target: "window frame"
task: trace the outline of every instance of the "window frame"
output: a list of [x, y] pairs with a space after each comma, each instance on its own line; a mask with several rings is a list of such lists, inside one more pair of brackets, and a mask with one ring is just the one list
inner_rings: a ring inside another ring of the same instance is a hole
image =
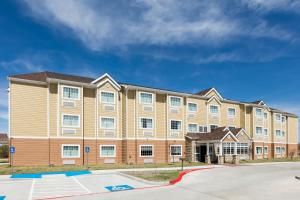
[[[62, 144], [61, 147], [61, 158], [80, 158], [81, 156], [81, 151], [80, 144]], [[65, 157], [64, 154], [64, 147], [67, 146], [77, 146], [78, 148], [78, 155], [77, 156], [73, 156], [69, 157], [70, 156]]]
[[[199, 129], [197, 128], [199, 128], [198, 124], [194, 123], [188, 123], [187, 126], [187, 132], [194, 133], [200, 132], [198, 131]], [[189, 129], [189, 125], [196, 125], [196, 131], [191, 132]]]
[[[112, 105], [115, 105], [116, 103], [116, 92], [102, 90], [100, 92], [100, 98], [99, 96], [100, 102], [100, 103]], [[102, 101], [102, 93], [109, 93], [114, 95], [114, 99], [113, 97], [114, 100], [113, 103], [109, 102]]]
[[[149, 92], [139, 92], [139, 103], [145, 105], [153, 105], [154, 101], [154, 94]], [[144, 94], [142, 93], [146, 94], [150, 94], [151, 96], [151, 103], [148, 103], [142, 102], [141, 94]]]
[[[169, 124], [170, 128], [169, 127], [170, 131], [179, 131], [177, 132], [182, 131], [182, 127], [183, 129], [182, 125], [183, 127], [182, 120], [171, 119], [169, 123], [171, 124]], [[180, 129], [172, 129], [172, 121], [176, 121], [180, 122]]]
[[[198, 104], [194, 102], [188, 102], [187, 104], [188, 110], [187, 108], [188, 112], [189, 113], [197, 113], [198, 111]], [[189, 104], [195, 104], [196, 106], [196, 111], [190, 111], [189, 108]]]
[[[275, 149], [275, 154], [279, 155], [282, 154], [281, 150], [281, 146], [276, 146]], [[278, 153], [277, 151], [278, 147], [280, 152]]]
[[[72, 114], [62, 113], [61, 122], [61, 128], [80, 128], [81, 126], [81, 116], [76, 114]], [[74, 116], [78, 117], [78, 125], [76, 126], [72, 126], [64, 125], [64, 116]]]
[[[139, 145], [139, 156], [142, 157], [154, 157], [154, 145], [142, 144], [144, 145]], [[151, 155], [143, 156], [141, 155], [141, 151], [143, 146], [151, 146], [152, 150], [152, 155], [150, 156]]]
[[[264, 113], [262, 108], [255, 108], [255, 116], [258, 118], [263, 118], [264, 116], [264, 114], [262, 113]], [[261, 114], [259, 115], [257, 114], [257, 110], [260, 110], [261, 112]]]
[[[140, 117], [139, 120], [139, 128], [145, 130], [154, 130], [154, 125], [155, 127], [154, 123], [154, 119], [150, 117]], [[141, 120], [143, 119], [151, 119], [152, 121], [152, 128], [143, 128], [142, 125], [142, 121]]]
[[[255, 155], [263, 155], [263, 147], [261, 146], [256, 146], [255, 149]], [[260, 148], [261, 148], [261, 153], [257, 153], [257, 149]]]
[[[282, 120], [281, 116], [283, 116], [281, 114], [277, 113], [275, 113], [275, 121], [277, 122], [281, 122]], [[280, 116], [278, 120], [277, 117], [277, 116]]]
[[[62, 99], [69, 100], [80, 100], [81, 98], [81, 92], [80, 87], [70, 86], [66, 85], [62, 85], [61, 87]], [[76, 98], [72, 98], [64, 97], [64, 88], [68, 88], [77, 89], [78, 91], [78, 97]]]
[[[268, 136], [269, 134], [268, 128], [264, 128], [263, 130], [263, 134], [264, 136]], [[268, 134], [265, 134], [266, 133]]]
[[267, 112], [264, 112], [264, 119], [267, 120], [269, 115]]
[[[281, 115], [281, 121], [282, 123], [286, 123], [286, 116]], [[284, 119], [284, 120], [283, 121], [283, 119]]]
[[[103, 145], [100, 145], [100, 151], [99, 154], [100, 152], [100, 157], [111, 158], [116, 157], [116, 145], [112, 145], [107, 144]], [[114, 155], [112, 156], [103, 155], [102, 152], [102, 147], [114, 147]]]
[[[282, 137], [282, 131], [280, 129], [276, 129], [275, 132], [275, 136], [278, 137]], [[277, 135], [277, 131], [281, 132], [279, 133], [281, 134]]]
[[[219, 115], [220, 111], [220, 106], [218, 105], [209, 105], [209, 113], [212, 115], [216, 115], [214, 116]], [[211, 111], [211, 107], [217, 107], [217, 111], [219, 112], [216, 113], [212, 113]]]
[[[100, 123], [99, 121], [100, 125], [100, 129], [109, 130], [115, 130], [116, 128], [116, 117], [111, 117], [103, 116], [98, 117], [100, 118]], [[114, 121], [114, 127], [112, 128], [107, 128], [102, 126], [102, 118], [103, 118], [113, 119]]]
[[[263, 127], [259, 126], [256, 126], [255, 129], [255, 134], [258, 135], [263, 135]], [[261, 128], [261, 133], [260, 134], [257, 132], [257, 128]]]
[[[268, 153], [268, 146], [264, 146], [264, 149], [263, 148], [264, 152], [263, 150], [264, 155], [267, 155]], [[266, 152], [265, 150], [266, 148], [267, 150]]]
[[[232, 107], [228, 107], [227, 110], [227, 117], [230, 118], [235, 118], [236, 116], [236, 108]], [[234, 115], [230, 115], [229, 112], [230, 114], [229, 110], [232, 109], [234, 110]]]
[[[171, 108], [180, 108], [183, 104], [182, 99], [183, 101], [183, 98], [178, 96], [169, 96], [169, 104]], [[171, 102], [172, 97], [173, 98], [177, 98], [180, 99], [180, 105], [178, 106], [173, 106]]]
[[[172, 156], [177, 157], [181, 157], [182, 155], [182, 145], [170, 145], [170, 156], [171, 156], [174, 157]], [[171, 152], [172, 147], [180, 147], [180, 155], [172, 155], [172, 150]]]

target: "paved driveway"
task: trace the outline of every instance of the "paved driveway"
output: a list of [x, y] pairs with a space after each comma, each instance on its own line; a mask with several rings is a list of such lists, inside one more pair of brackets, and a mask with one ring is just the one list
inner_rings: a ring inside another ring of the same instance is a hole
[[[300, 180], [293, 178], [297, 175], [300, 175], [300, 163], [288, 163], [290, 164], [262, 165], [257, 165], [233, 167], [224, 167], [198, 171], [186, 175], [181, 182], [175, 185], [167, 186], [163, 185], [159, 186], [146, 183], [135, 180], [122, 176], [117, 173], [92, 175], [87, 175], [72, 177], [66, 177], [62, 175], [51, 176], [40, 179], [28, 180], [6, 181], [0, 181], [0, 196], [4, 194], [10, 199], [44, 199], [48, 197], [62, 197], [58, 199], [99, 199], [103, 200], [107, 199], [112, 200], [128, 199], [133, 200], [160, 200], [164, 199], [169, 200], [173, 199], [186, 200], [198, 199], [205, 200], [236, 200], [251, 200], [255, 199], [272, 200], [281, 199], [288, 200], [299, 199], [300, 195]], [[115, 185], [121, 185], [126, 184], [138, 189], [119, 192], [109, 192], [104, 186]]]

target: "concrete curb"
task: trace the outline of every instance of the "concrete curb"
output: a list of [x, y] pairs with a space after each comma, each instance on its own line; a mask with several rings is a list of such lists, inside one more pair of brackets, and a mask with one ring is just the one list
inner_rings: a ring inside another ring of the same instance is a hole
[[133, 180], [141, 182], [146, 184], [153, 185], [164, 185], [170, 183], [168, 182], [152, 181], [147, 180], [137, 177], [127, 174], [119, 172], [121, 173], [119, 173], [120, 175]]
[[257, 163], [241, 163], [238, 165], [236, 166], [242, 166], [257, 165], [272, 165], [285, 164], [289, 164], [296, 163], [300, 164], [300, 161], [295, 161], [291, 162], [271, 162]]

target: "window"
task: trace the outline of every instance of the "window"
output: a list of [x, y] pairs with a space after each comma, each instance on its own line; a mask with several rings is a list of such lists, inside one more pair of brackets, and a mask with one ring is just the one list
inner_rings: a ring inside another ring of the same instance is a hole
[[280, 114], [276, 114], [275, 117], [276, 122], [277, 121], [281, 121], [281, 115]]
[[211, 105], [210, 108], [210, 113], [213, 114], [218, 114], [218, 106]]
[[208, 132], [207, 127], [208, 126], [199, 126], [199, 132], [201, 133]]
[[257, 135], [261, 135], [262, 133], [262, 127], [256, 127], [256, 133]]
[[236, 112], [235, 108], [228, 108], [228, 117], [235, 117], [236, 113]]
[[222, 143], [223, 153], [224, 154], [234, 154], [234, 143]]
[[100, 157], [114, 157], [116, 156], [115, 145], [100, 145]]
[[110, 104], [114, 104], [115, 102], [115, 93], [111, 92], [101, 92], [101, 102], [103, 103]]
[[171, 107], [180, 107], [181, 105], [181, 98], [177, 97], [170, 97], [170, 103]]
[[276, 136], [279, 137], [281, 136], [281, 131], [280, 130], [276, 130]]
[[268, 129], [264, 129], [264, 135], [267, 136], [268, 136]]
[[197, 124], [188, 124], [188, 132], [197, 132]]
[[197, 104], [195, 103], [188, 103], [188, 111], [191, 112], [197, 112]]
[[285, 137], [285, 131], [282, 131], [281, 134], [282, 137]]
[[141, 92], [140, 95], [140, 103], [147, 104], [152, 104], [153, 102], [153, 94], [149, 93], [147, 93]]
[[265, 112], [264, 115], [264, 119], [267, 119], [268, 117], [268, 113]]
[[143, 129], [153, 129], [153, 119], [149, 118], [140, 118], [140, 128]]
[[181, 129], [181, 121], [171, 120], [171, 130], [175, 130], [180, 131]]
[[63, 98], [68, 99], [78, 100], [80, 99], [79, 88], [71, 87], [63, 86]]
[[261, 155], [262, 153], [262, 147], [256, 147], [256, 153], [257, 155]]
[[284, 116], [282, 116], [282, 122], [285, 123], [286, 121], [286, 117]]
[[284, 154], [285, 152], [285, 147], [281, 147], [281, 153]]
[[262, 109], [258, 108], [256, 108], [256, 116], [258, 117], [262, 117], [263, 114]]
[[229, 126], [227, 127], [231, 130], [237, 128], [234, 126]]
[[276, 154], [281, 154], [281, 147], [276, 147]]
[[78, 145], [62, 145], [62, 158], [80, 158], [80, 146]]
[[237, 154], [248, 154], [248, 148], [249, 150], [248, 146], [248, 143], [237, 143]]
[[216, 129], [217, 128], [219, 127], [216, 125], [210, 125], [210, 130], [212, 131]]
[[171, 145], [170, 148], [170, 155], [173, 156], [182, 156], [182, 146], [180, 145]]
[[151, 145], [141, 145], [140, 148], [140, 156], [143, 157], [152, 157], [153, 155], [153, 146]]
[[70, 127], [79, 128], [80, 126], [80, 119], [78, 118], [81, 118], [77, 115], [68, 115], [64, 114], [63, 117], [63, 127]]
[[101, 128], [104, 129], [115, 129], [115, 120], [114, 118], [106, 117], [101, 117]]
[[268, 147], [266, 145], [264, 148], [264, 154], [268, 154]]

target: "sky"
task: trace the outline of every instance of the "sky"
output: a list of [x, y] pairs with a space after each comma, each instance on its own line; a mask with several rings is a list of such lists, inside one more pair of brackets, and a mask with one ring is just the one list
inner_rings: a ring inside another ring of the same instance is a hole
[[113, 1], [91, 0], [25, 0], [21, 1], [13, 0], [2, 0], [0, 6], [0, 132], [7, 132], [7, 94], [6, 90], [8, 86], [7, 76], [15, 74], [43, 71], [53, 71], [97, 78], [104, 73], [109, 73], [116, 81], [193, 93], [214, 86], [224, 98], [245, 101], [263, 100], [267, 105], [300, 115], [300, 94], [299, 90], [300, 82], [300, 25], [300, 1], [288, 0], [234, 0], [230, 1], [216, 0], [134, 0], [117, 0]]

